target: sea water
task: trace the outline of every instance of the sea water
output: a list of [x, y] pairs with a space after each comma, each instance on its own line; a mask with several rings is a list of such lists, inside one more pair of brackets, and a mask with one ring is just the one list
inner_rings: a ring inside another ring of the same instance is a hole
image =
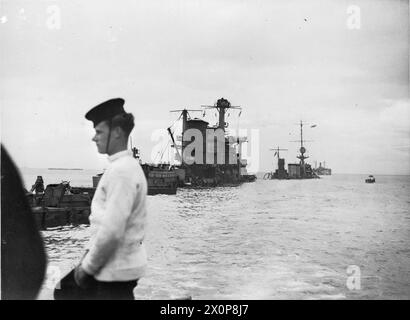
[[[142, 278], [134, 292], [136, 299], [167, 299], [182, 298], [190, 296], [194, 299], [410, 299], [410, 176], [376, 176], [376, 184], [365, 184], [365, 175], [335, 175], [312, 180], [259, 180], [234, 187], [221, 187], [210, 189], [178, 189], [177, 194], [148, 196], [148, 223], [145, 241], [149, 260], [146, 277]], [[47, 278], [39, 295], [39, 299], [51, 299], [53, 286], [58, 278], [74, 267], [83, 254], [89, 236], [88, 225], [73, 227], [67, 226], [42, 232], [48, 256]], [[42, 175], [46, 184], [70, 180], [72, 186], [91, 186], [93, 171], [72, 171], [26, 170], [22, 172], [28, 190], [34, 182], [37, 175]]]

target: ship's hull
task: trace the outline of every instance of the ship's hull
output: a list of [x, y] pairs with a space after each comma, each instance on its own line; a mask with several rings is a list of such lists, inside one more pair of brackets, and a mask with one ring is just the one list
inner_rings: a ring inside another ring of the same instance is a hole
[[192, 187], [190, 188], [199, 187], [197, 188], [206, 187], [214, 187], [223, 186], [238, 185], [248, 180], [252, 179], [251, 177], [245, 178], [240, 174], [239, 166], [237, 165], [224, 164], [220, 165], [196, 164], [191, 165], [186, 165], [181, 167], [185, 172], [185, 180], [184, 187]]
[[152, 166], [147, 164], [143, 164], [142, 166], [145, 176], [147, 180], [148, 188], [148, 195], [165, 194], [176, 194], [179, 183], [179, 177], [178, 173], [174, 170], [167, 167], [162, 168], [160, 167]]
[[41, 230], [68, 225], [89, 224], [89, 219], [91, 202], [94, 192], [94, 188], [71, 188], [68, 184], [63, 183], [59, 184], [52, 184], [48, 185], [43, 193], [35, 194], [27, 193], [27, 198], [32, 210], [37, 227]]
[[[164, 168], [146, 164], [142, 164], [141, 166], [145, 175], [147, 182], [148, 191], [147, 192], [148, 195], [165, 194], [176, 194], [177, 188], [180, 183], [179, 173], [175, 170], [171, 170], [168, 168]], [[101, 175], [93, 176], [93, 184], [94, 188], [96, 188], [101, 177]]]
[[89, 224], [90, 206], [84, 207], [33, 207], [32, 210], [37, 227], [41, 230], [45, 230], [49, 228], [53, 228], [68, 225], [72, 225]]
[[314, 169], [314, 172], [318, 175], [330, 175], [332, 174], [332, 170], [329, 168], [317, 168], [319, 169]]

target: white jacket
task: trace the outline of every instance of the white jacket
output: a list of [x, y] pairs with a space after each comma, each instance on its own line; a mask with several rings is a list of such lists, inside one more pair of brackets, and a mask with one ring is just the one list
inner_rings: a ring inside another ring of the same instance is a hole
[[93, 275], [98, 281], [126, 281], [138, 279], [144, 274], [147, 262], [147, 257], [143, 241], [144, 239], [147, 213], [146, 208], [147, 182], [143, 171], [137, 160], [132, 157], [131, 151], [122, 151], [108, 157], [110, 163], [100, 180], [92, 201], [90, 219], [91, 237], [88, 247], [88, 251], [81, 264], [86, 272]]

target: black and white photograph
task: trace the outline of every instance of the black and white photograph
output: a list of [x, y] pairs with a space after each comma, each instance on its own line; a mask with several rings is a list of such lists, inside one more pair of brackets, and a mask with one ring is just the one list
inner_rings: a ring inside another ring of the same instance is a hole
[[[250, 300], [410, 300], [410, 109], [409, 86], [409, 0], [64, 0], [0, 0], [1, 300], [156, 300], [164, 302], [154, 313], [164, 317], [202, 315], [243, 318], [253, 309]], [[200, 308], [188, 301], [214, 301]]]

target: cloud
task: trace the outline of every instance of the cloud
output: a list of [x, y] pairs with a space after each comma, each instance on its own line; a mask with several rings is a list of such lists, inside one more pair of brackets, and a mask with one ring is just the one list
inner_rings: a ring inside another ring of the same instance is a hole
[[382, 124], [389, 127], [393, 128], [396, 130], [401, 130], [405, 129], [407, 133], [410, 133], [410, 100], [401, 100], [397, 101], [386, 101], [390, 104], [380, 112], [379, 117]]
[[[352, 156], [358, 159], [383, 158], [378, 149], [381, 145], [393, 153], [391, 146], [405, 147], [408, 130], [408, 1], [354, 1], [362, 10], [362, 28], [354, 31], [346, 28], [348, 1], [129, 1], [125, 0], [120, 3], [112, 1], [77, 1], [61, 2], [62, 28], [53, 32], [45, 27], [47, 1], [34, 5], [21, 1], [5, 1], [4, 10], [10, 21], [2, 25], [2, 72], [0, 76], [0, 90], [2, 105], [2, 136], [9, 144], [21, 162], [57, 166], [52, 162], [82, 161], [86, 167], [93, 167], [97, 157], [90, 141], [92, 130], [84, 119], [84, 113], [95, 104], [114, 96], [123, 96], [126, 100], [126, 109], [137, 117], [133, 140], [147, 158], [154, 144], [150, 134], [159, 128], [165, 129], [176, 120], [168, 110], [184, 108], [197, 108], [202, 104], [212, 104], [220, 97], [228, 98], [233, 104], [243, 106], [243, 112], [239, 124], [240, 128], [261, 129], [261, 149], [278, 144], [293, 150], [298, 147], [288, 144], [289, 134], [298, 131], [294, 124], [300, 120], [317, 123], [318, 127], [305, 133], [316, 142], [308, 146], [313, 158], [324, 159], [340, 172]], [[379, 161], [355, 161], [355, 171], [367, 170], [369, 163], [384, 171]], [[23, 4], [28, 18], [25, 22], [11, 18]], [[265, 168], [271, 166], [271, 153], [261, 151], [261, 160], [266, 161]], [[48, 152], [59, 147], [62, 142], [67, 146], [49, 157]], [[393, 160], [399, 169], [405, 158], [400, 156]], [[236, 129], [236, 119], [232, 118], [228, 122]], [[289, 159], [295, 156], [294, 151], [288, 151]]]

